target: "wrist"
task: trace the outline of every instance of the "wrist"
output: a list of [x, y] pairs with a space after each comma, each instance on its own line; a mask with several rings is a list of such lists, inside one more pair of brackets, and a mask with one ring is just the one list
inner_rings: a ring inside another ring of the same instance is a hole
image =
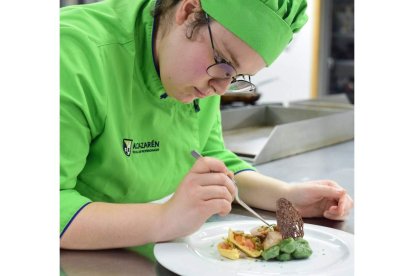
[[280, 189], [279, 198], [284, 198], [289, 199], [291, 195], [292, 187], [292, 185], [288, 183], [284, 182], [282, 184], [281, 182]]
[[171, 216], [169, 213], [168, 202], [166, 202], [162, 204], [157, 204], [157, 215], [158, 215], [156, 220], [155, 221], [155, 226], [156, 226], [154, 230], [155, 234], [154, 239], [155, 237], [155, 242], [160, 242], [167, 241], [171, 239], [171, 224], [170, 220]]

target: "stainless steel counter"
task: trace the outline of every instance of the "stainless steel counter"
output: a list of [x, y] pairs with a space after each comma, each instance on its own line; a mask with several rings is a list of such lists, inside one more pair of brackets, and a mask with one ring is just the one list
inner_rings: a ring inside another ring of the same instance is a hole
[[[354, 142], [351, 141], [342, 143], [263, 164], [256, 166], [258, 171], [266, 175], [278, 178], [287, 181], [291, 183], [317, 179], [332, 179], [336, 181], [346, 189], [353, 199], [354, 197]], [[61, 271], [63, 275], [162, 275], [176, 275], [157, 263], [153, 263], [145, 258], [127, 250], [119, 249], [114, 250], [92, 251], [76, 251], [60, 250], [61, 264]], [[342, 222], [334, 221], [322, 218], [304, 219], [305, 223], [315, 224], [342, 230], [350, 233], [354, 233], [354, 210], [352, 210], [348, 219]], [[208, 221], [222, 221], [230, 220], [247, 219], [251, 218], [250, 214], [239, 206], [235, 205], [230, 215], [223, 218], [218, 216], [211, 217]], [[275, 213], [256, 209], [261, 215], [268, 219], [275, 219]]]
[[[256, 166], [257, 170], [266, 175], [278, 178], [291, 183], [320, 179], [330, 179], [334, 180], [347, 190], [348, 194], [354, 199], [354, 141], [351, 141], [339, 144], [308, 152]], [[314, 219], [304, 219], [304, 223], [316, 224], [339, 229], [350, 233], [354, 233], [354, 210], [352, 210], [347, 220], [343, 222], [338, 222], [322, 218]], [[270, 214], [270, 218], [275, 218], [271, 212], [265, 212]]]

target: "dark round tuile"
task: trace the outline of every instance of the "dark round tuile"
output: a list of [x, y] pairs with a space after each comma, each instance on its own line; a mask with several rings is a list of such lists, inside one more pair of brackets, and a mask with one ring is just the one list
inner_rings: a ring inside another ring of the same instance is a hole
[[282, 235], [283, 239], [289, 238], [290, 237], [294, 238], [303, 237], [304, 235], [303, 225], [303, 221], [301, 216], [298, 211], [294, 208], [291, 202], [284, 198], [280, 198], [277, 202], [276, 211], [277, 226], [278, 226]]

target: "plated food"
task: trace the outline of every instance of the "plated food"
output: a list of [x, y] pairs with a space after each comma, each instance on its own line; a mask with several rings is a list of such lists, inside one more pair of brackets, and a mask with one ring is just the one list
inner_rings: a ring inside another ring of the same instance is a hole
[[280, 261], [288, 261], [294, 259], [306, 259], [313, 253], [308, 241], [304, 239], [303, 222], [299, 213], [287, 199], [282, 198], [277, 201], [277, 208], [276, 212], [277, 224], [270, 227], [266, 225], [260, 226], [253, 229], [248, 233], [241, 231], [229, 229], [227, 238], [218, 244], [217, 248], [221, 256], [234, 260], [242, 258], [260, 258], [266, 260], [274, 259]]

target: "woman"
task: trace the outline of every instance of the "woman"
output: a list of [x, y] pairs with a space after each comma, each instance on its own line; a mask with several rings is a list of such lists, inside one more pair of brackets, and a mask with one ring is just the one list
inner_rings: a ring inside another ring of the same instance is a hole
[[[61, 217], [61, 249], [97, 249], [146, 245], [137, 249], [149, 252], [152, 243], [169, 240], [192, 233], [214, 214], [226, 215], [230, 212], [235, 190], [229, 176], [237, 181], [241, 198], [251, 206], [274, 211], [277, 198], [284, 197], [289, 199], [304, 217], [322, 216], [338, 220], [344, 219], [354, 203], [343, 188], [331, 180], [314, 181], [293, 185], [262, 175], [225, 148], [222, 139], [219, 103], [221, 95], [228, 89], [251, 90], [250, 77], [273, 62], [307, 20], [305, 13], [306, 1], [266, 1], [262, 0], [248, 1], [225, 0], [164, 0], [157, 3], [153, 0], [110, 0], [90, 5], [68, 7], [61, 10]], [[195, 161], [189, 153], [195, 149], [207, 157]]]

